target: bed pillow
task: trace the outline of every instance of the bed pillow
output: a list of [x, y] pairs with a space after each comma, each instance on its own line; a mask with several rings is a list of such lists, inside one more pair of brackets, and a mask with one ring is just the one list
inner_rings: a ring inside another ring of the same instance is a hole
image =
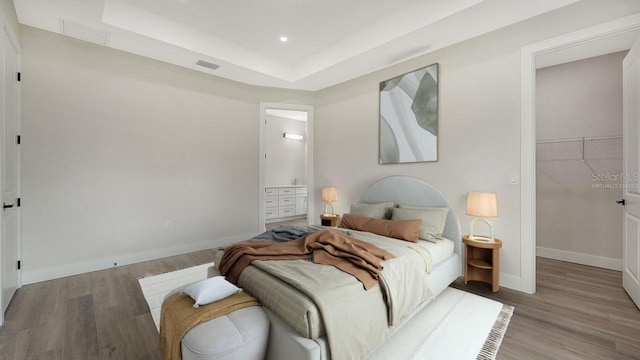
[[419, 232], [419, 239], [432, 240], [441, 238], [446, 222], [449, 210], [448, 208], [426, 207], [419, 207], [400, 205], [400, 208], [393, 208], [392, 219], [395, 220], [420, 219], [422, 220]]
[[418, 231], [420, 226], [421, 220], [397, 220], [377, 219], [351, 214], [344, 214], [341, 222], [340, 227], [349, 229], [365, 231], [380, 235], [413, 242], [418, 242]]
[[384, 202], [382, 203], [376, 203], [370, 204], [362, 203], [352, 204], [350, 210], [350, 214], [372, 218], [377, 219], [391, 219], [391, 210], [394, 206], [394, 202]]
[[217, 276], [191, 284], [181, 291], [190, 296], [195, 301], [194, 308], [198, 308], [201, 305], [205, 305], [223, 299], [241, 291], [241, 289], [227, 281], [224, 276]]

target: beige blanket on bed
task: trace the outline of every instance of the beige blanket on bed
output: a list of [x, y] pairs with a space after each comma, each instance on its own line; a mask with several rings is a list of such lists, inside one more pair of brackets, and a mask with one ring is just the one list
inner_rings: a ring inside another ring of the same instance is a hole
[[304, 260], [280, 261], [253, 261], [253, 265], [290, 284], [309, 296], [316, 304], [320, 310], [329, 343], [332, 360], [361, 359], [389, 336], [396, 326], [400, 325], [417, 307], [433, 295], [426, 276], [433, 269], [429, 253], [418, 245], [404, 241], [396, 240], [364, 232], [350, 231], [352, 236], [370, 243], [397, 256], [381, 263], [385, 270], [380, 273], [379, 284], [365, 292], [361, 284], [351, 276], [333, 267], [320, 265]]

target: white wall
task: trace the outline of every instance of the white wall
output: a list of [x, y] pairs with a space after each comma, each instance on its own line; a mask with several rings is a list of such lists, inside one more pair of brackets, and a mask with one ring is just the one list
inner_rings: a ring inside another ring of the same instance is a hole
[[[264, 101], [287, 103], [312, 103], [311, 93], [268, 89], [245, 85], [32, 28], [22, 26], [23, 68], [22, 223], [23, 280], [28, 283], [121, 264], [219, 246], [257, 232], [259, 211], [259, 102]], [[165, 230], [165, 220], [172, 221], [172, 230]]]
[[[302, 182], [302, 184], [306, 183], [305, 176], [305, 164], [306, 152], [305, 150], [307, 138], [306, 133], [306, 122], [267, 114], [267, 124], [265, 128], [266, 134], [266, 186], [281, 185], [290, 185], [294, 183], [294, 179], [299, 178]], [[283, 138], [284, 131], [305, 136], [303, 141]]]
[[[348, 211], [350, 203], [357, 201], [363, 189], [372, 182], [384, 176], [399, 174], [425, 179], [441, 190], [451, 201], [461, 219], [463, 231], [468, 228], [470, 218], [464, 215], [465, 196], [468, 191], [495, 191], [498, 196], [499, 217], [492, 220], [495, 226], [496, 236], [504, 240], [501, 255], [501, 285], [518, 289], [527, 289], [521, 277], [520, 211], [520, 187], [508, 185], [509, 172], [520, 173], [520, 51], [522, 46], [588, 26], [639, 11], [640, 3], [628, 1], [599, 2], [595, 1], [582, 1], [573, 5], [427, 55], [402, 63], [319, 92], [316, 102], [314, 138], [316, 145], [315, 174], [315, 187], [313, 191], [318, 209], [322, 204], [319, 198], [320, 188], [329, 184], [338, 186], [341, 200], [336, 204], [336, 212], [341, 213]], [[379, 82], [436, 62], [440, 64], [439, 91], [439, 162], [395, 165], [378, 165], [378, 90]]]
[[[9, 29], [13, 34], [16, 38], [19, 34], [19, 27], [16, 13], [14, 5], [12, 0], [0, 0], [2, 16], [3, 25]], [[17, 38], [14, 40], [18, 40]]]
[[[614, 202], [622, 197], [621, 179], [622, 167], [622, 139], [585, 142], [585, 161], [582, 161], [582, 142], [550, 143], [537, 145], [537, 237], [538, 255], [620, 270], [622, 265], [622, 208]], [[539, 69], [536, 74], [536, 123], [537, 139], [560, 139], [584, 137], [622, 135], [622, 62], [626, 51], [555, 66]], [[603, 181], [601, 176], [615, 181]]]

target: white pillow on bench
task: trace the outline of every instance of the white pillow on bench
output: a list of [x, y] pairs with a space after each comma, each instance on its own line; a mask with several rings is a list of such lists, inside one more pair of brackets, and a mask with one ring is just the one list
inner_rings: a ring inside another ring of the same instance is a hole
[[198, 308], [200, 305], [204, 305], [223, 299], [241, 291], [241, 289], [227, 281], [224, 276], [217, 276], [191, 284], [187, 286], [182, 292], [190, 296], [195, 301], [194, 308]]

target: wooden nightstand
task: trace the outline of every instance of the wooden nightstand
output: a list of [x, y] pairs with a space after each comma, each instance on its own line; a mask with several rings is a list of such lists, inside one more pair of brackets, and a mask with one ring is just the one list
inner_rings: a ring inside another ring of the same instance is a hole
[[332, 215], [329, 215], [321, 214], [320, 217], [322, 226], [326, 226], [337, 227], [338, 225], [339, 214]]
[[501, 240], [495, 238], [495, 242], [488, 242], [469, 240], [469, 235], [463, 235], [463, 241], [465, 248], [465, 285], [469, 281], [477, 280], [485, 282], [491, 285], [493, 293], [499, 291], [499, 250], [502, 245]]

